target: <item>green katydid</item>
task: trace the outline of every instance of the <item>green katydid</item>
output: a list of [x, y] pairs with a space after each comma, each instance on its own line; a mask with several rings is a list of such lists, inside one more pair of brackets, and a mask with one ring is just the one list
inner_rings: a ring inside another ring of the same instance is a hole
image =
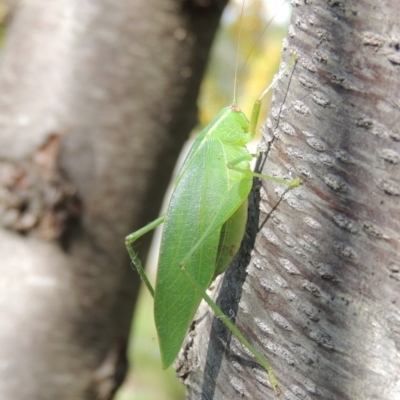
[[[127, 236], [125, 241], [128, 252], [142, 279], [154, 298], [154, 316], [159, 342], [163, 369], [169, 367], [177, 356], [189, 327], [202, 299], [206, 300], [215, 313], [250, 351], [267, 371], [273, 388], [277, 392], [277, 383], [270, 365], [244, 337], [205, 292], [216, 277], [224, 272], [239, 249], [244, 233], [247, 217], [247, 198], [252, 187], [253, 177], [272, 180], [293, 187], [300, 185], [299, 178], [291, 181], [252, 172], [249, 164], [253, 157], [246, 148], [246, 144], [254, 137], [263, 98], [285, 71], [289, 64], [261, 94], [254, 105], [250, 122], [236, 103], [236, 98], [233, 105], [222, 109], [206, 128], [201, 131], [186, 158], [174, 183], [174, 188], [165, 214], [141, 229]], [[132, 247], [135, 240], [164, 223], [155, 289], [150, 284], [139, 259]]]

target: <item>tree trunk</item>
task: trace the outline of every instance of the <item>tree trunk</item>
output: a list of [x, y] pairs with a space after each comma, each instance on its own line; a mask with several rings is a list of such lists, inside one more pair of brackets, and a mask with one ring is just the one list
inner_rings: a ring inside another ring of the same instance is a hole
[[[400, 144], [398, 96], [400, 92], [400, 49], [398, 21], [400, 6], [399, 2], [363, 0], [357, 2], [316, 0], [312, 1], [295, 1], [289, 34], [285, 44], [284, 61], [288, 61], [293, 51], [298, 57], [297, 65], [279, 82], [267, 126], [263, 148], [273, 141], [263, 173], [287, 177], [302, 176], [303, 184], [285, 195], [257, 235], [253, 248], [252, 241], [254, 226], [261, 223], [281, 198], [285, 188], [263, 180], [260, 192], [260, 217], [258, 221], [257, 189], [254, 192], [248, 230], [239, 256], [224, 276], [218, 298], [220, 306], [234, 318], [236, 325], [272, 364], [285, 399], [375, 399], [394, 400], [400, 398], [400, 313], [399, 308], [400, 278], [399, 241], [400, 201]], [[189, 388], [189, 399], [257, 399], [275, 398], [266, 373], [204, 306], [198, 315], [195, 333], [191, 335], [181, 359], [180, 372]]]
[[[222, 1], [180, 0], [127, 0], [120, 2], [105, 0], [62, 0], [57, 1], [31, 0], [15, 4], [0, 67], [0, 211], [2, 227], [0, 234], [1, 273], [0, 332], [0, 399], [110, 399], [127, 371], [125, 352], [133, 308], [139, 283], [138, 276], [131, 268], [124, 244], [124, 235], [139, 228], [156, 217], [176, 159], [181, 147], [196, 120], [196, 100], [209, 49], [223, 6]], [[140, 253], [146, 253], [150, 238], [145, 238]]]

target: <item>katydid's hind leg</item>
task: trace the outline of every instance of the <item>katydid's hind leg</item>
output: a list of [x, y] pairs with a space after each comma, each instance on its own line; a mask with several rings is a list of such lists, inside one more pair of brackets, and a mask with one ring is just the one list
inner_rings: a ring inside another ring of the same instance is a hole
[[143, 282], [146, 286], [153, 297], [154, 297], [154, 290], [145, 272], [141, 262], [136, 253], [132, 247], [133, 243], [137, 241], [141, 237], [152, 230], [153, 230], [158, 226], [164, 222], [166, 216], [162, 216], [154, 221], [148, 224], [144, 227], [128, 235], [125, 239], [125, 243], [126, 247], [131, 259], [141, 278]]
[[268, 374], [272, 388], [273, 388], [277, 395], [280, 393], [279, 387], [273, 371], [271, 366], [267, 360], [263, 356], [246, 338], [234, 324], [230, 321], [230, 317], [228, 317], [208, 295], [200, 286], [196, 281], [192, 279], [183, 266], [181, 267], [181, 271], [192, 286], [201, 296], [207, 303], [213, 311], [216, 317], [223, 322], [230, 331], [242, 344], [245, 347], [249, 350], [260, 364], [261, 364]]

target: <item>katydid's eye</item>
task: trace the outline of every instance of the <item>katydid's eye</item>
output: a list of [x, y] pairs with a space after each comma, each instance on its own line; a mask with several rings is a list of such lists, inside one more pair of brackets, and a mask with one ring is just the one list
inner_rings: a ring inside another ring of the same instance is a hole
[[231, 108], [232, 111], [237, 112], [241, 112], [241, 108], [240, 107], [236, 105], [232, 105]]

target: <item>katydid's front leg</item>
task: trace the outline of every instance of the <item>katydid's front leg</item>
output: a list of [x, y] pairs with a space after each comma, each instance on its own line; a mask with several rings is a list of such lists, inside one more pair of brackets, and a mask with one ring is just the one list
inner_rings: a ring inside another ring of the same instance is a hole
[[260, 112], [263, 99], [270, 90], [272, 90], [275, 85], [285, 72], [290, 68], [296, 63], [296, 56], [292, 54], [291, 58], [285, 68], [280, 71], [274, 78], [270, 85], [263, 91], [254, 104], [249, 124], [249, 132], [252, 137], [255, 135]]
[[145, 272], [140, 260], [135, 252], [132, 247], [133, 243], [138, 239], [164, 222], [165, 216], [163, 215], [154, 221], [148, 224], [144, 227], [135, 232], [134, 232], [125, 237], [125, 243], [126, 247], [131, 259], [141, 278], [144, 284], [145, 284], [154, 299], [154, 289], [151, 284]]
[[228, 163], [227, 167], [232, 170], [240, 172], [249, 178], [256, 177], [273, 181], [275, 182], [284, 184], [290, 187], [296, 187], [300, 185], [301, 181], [299, 177], [293, 180], [289, 180], [275, 177], [254, 172], [250, 170], [237, 167], [235, 166], [242, 162], [251, 160], [255, 155], [248, 155], [236, 159], [229, 163]]
[[[259, 155], [248, 154], [231, 161], [227, 166], [230, 169], [243, 173], [247, 177], [251, 178], [256, 177], [273, 181], [275, 182], [284, 184], [290, 187], [298, 187], [301, 183], [301, 179], [297, 178], [293, 180], [288, 180], [267, 175], [257, 173], [250, 170], [237, 167], [235, 166], [243, 162], [250, 162], [253, 158]], [[251, 137], [255, 136], [257, 126], [262, 103], [262, 101], [266, 94], [273, 88], [276, 83], [286, 71], [288, 69], [294, 65], [296, 59], [293, 55], [286, 67], [278, 74], [275, 77], [271, 84], [263, 91], [254, 104], [249, 124], [249, 128], [248, 133]]]

